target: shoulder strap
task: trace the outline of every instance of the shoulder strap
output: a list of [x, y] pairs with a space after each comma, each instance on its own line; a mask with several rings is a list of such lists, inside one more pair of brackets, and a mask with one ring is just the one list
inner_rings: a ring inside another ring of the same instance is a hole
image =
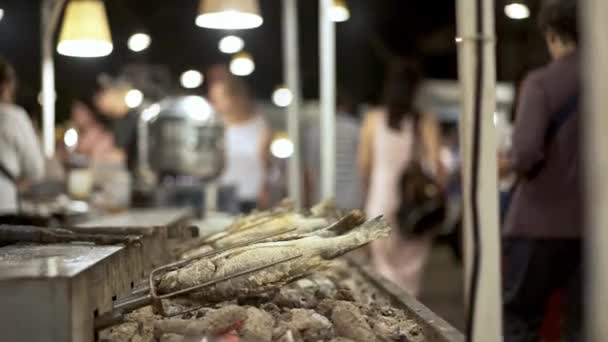
[[579, 95], [578, 90], [576, 93], [569, 97], [565, 104], [563, 105], [561, 109], [556, 112], [551, 116], [550, 121], [545, 137], [545, 144], [548, 146], [555, 136], [566, 121], [576, 113], [579, 107]]
[[1, 162], [0, 165], [0, 175], [4, 176], [7, 179], [12, 183], [15, 184], [17, 183], [17, 180], [10, 171], [9, 172]]
[[[579, 107], [579, 95], [578, 91], [568, 99], [561, 109], [551, 115], [550, 120], [545, 136], [545, 148], [550, 145], [553, 139], [559, 131], [559, 130], [577, 111]], [[529, 173], [527, 178], [534, 178], [540, 171], [544, 166], [544, 162], [540, 161]]]

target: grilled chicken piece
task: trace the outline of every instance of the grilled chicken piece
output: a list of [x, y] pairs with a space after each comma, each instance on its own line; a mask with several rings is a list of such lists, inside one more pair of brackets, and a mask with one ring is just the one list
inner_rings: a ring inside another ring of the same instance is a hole
[[298, 258], [272, 266], [251, 274], [230, 279], [211, 286], [206, 287], [190, 295], [202, 302], [208, 303], [219, 302], [230, 299], [251, 297], [280, 287], [294, 280], [302, 277], [323, 266], [326, 260], [333, 259], [379, 238], [385, 237], [390, 234], [390, 226], [380, 217], [365, 223], [341, 235], [330, 237], [325, 237], [314, 235], [295, 240], [258, 243], [250, 246], [233, 249], [209, 258], [197, 260], [182, 268], [166, 273], [157, 280], [160, 293], [166, 293], [194, 286], [206, 282], [293, 257]]

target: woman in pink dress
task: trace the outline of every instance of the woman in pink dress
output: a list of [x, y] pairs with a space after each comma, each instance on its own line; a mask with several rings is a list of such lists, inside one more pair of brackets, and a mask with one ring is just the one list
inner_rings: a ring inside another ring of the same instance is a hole
[[366, 115], [362, 129], [359, 156], [359, 164], [364, 180], [364, 186], [367, 191], [366, 210], [370, 217], [383, 215], [393, 227], [394, 231], [389, 238], [377, 241], [371, 244], [372, 262], [378, 272], [414, 296], [419, 294], [421, 275], [432, 245], [432, 235], [427, 235], [403, 238], [397, 229], [396, 214], [401, 203], [399, 185], [402, 174], [412, 160], [415, 139], [420, 139], [416, 143], [420, 144], [423, 165], [441, 181], [444, 174], [440, 161], [440, 132], [438, 123], [432, 114], [419, 112], [414, 105], [416, 91], [421, 78], [417, 68], [407, 63], [400, 63], [391, 68], [385, 87], [384, 108], [373, 110]]

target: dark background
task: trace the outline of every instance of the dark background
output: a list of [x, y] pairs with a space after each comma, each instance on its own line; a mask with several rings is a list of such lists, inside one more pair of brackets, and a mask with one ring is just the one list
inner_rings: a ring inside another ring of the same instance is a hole
[[[179, 74], [190, 67], [204, 71], [215, 63], [227, 63], [231, 57], [218, 52], [217, 42], [229, 32], [199, 28], [194, 23], [198, 7], [198, 0], [105, 0], [115, 50], [110, 56], [90, 59], [71, 58], [55, 54], [59, 121], [66, 118], [70, 102], [76, 96], [88, 96], [92, 93], [97, 75], [102, 72], [117, 74], [125, 64], [141, 63], [164, 65], [171, 71], [173, 82], [177, 85]], [[389, 49], [392, 54], [417, 57], [424, 67], [427, 77], [449, 79], [457, 78], [455, 34], [455, 0], [406, 1], [402, 0], [347, 0], [352, 15], [349, 21], [337, 24], [337, 70], [338, 84], [352, 93], [359, 101], [376, 102], [381, 94], [385, 63], [380, 51]], [[21, 79], [19, 102], [35, 115], [39, 110], [36, 98], [40, 88], [40, 5], [38, 0], [0, 0], [0, 7], [6, 12], [0, 23], [0, 54], [14, 63]], [[534, 20], [540, 0], [525, 0], [532, 11], [532, 18], [518, 21], [507, 18], [502, 11], [507, 0], [497, 0], [496, 6], [497, 54], [498, 58], [497, 73], [499, 80], [512, 81], [518, 78], [522, 72], [547, 60], [542, 38], [535, 27]], [[256, 63], [256, 71], [246, 78], [259, 99], [269, 99], [274, 88], [282, 82], [281, 0], [260, 0], [264, 23], [260, 28], [237, 32], [245, 41], [245, 49], [253, 55]], [[316, 99], [318, 92], [318, 1], [299, 0], [301, 71], [304, 97]], [[134, 53], [127, 49], [126, 42], [131, 34], [143, 30], [150, 34], [153, 40], [150, 48], [142, 53]]]

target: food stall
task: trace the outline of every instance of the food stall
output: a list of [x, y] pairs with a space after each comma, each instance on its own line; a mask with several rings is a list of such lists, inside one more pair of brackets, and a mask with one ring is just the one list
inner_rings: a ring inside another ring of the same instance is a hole
[[[209, 185], [204, 194], [205, 216], [196, 221], [191, 209], [159, 208], [109, 213], [58, 228], [0, 225], [0, 286], [3, 294], [0, 304], [0, 326], [7, 341], [187, 341], [194, 340], [239, 341], [361, 341], [464, 342], [464, 335], [412, 297], [376, 273], [367, 262], [363, 246], [387, 235], [391, 228], [380, 218], [367, 218], [360, 211], [343, 212], [326, 202], [309, 209], [301, 209], [299, 201], [282, 203], [268, 210], [238, 217], [216, 213], [218, 198], [213, 182], [222, 166], [220, 132], [211, 109], [197, 97], [196, 103], [184, 97], [147, 107], [140, 116], [154, 130], [154, 124], [166, 123], [175, 129], [155, 129], [155, 172], [206, 171], [198, 175]], [[469, 340], [478, 341], [500, 334], [499, 276], [490, 270], [498, 265], [497, 239], [495, 150], [490, 129], [492, 118], [478, 115], [495, 109], [495, 85], [491, 1], [461, 1], [458, 16], [478, 13], [476, 21], [460, 20], [461, 63], [464, 116], [463, 134], [464, 155], [473, 163], [465, 168], [465, 186], [472, 190], [465, 195], [469, 247], [468, 262], [470, 313]], [[330, 198], [334, 187], [334, 96], [334, 34], [328, 11], [331, 1], [321, 0], [320, 6], [322, 93], [321, 99], [323, 139], [328, 147], [323, 151], [323, 193]], [[63, 1], [45, 1], [43, 9], [43, 92], [45, 153], [53, 155], [51, 132], [54, 127], [54, 97], [52, 55], [52, 35], [61, 15]], [[287, 44], [285, 54], [288, 83], [298, 98], [297, 58], [294, 45]], [[295, 42], [295, 1], [285, 0], [285, 41]], [[291, 163], [290, 193], [299, 199], [298, 161], [297, 152]], [[298, 151], [298, 106], [288, 114], [290, 136]], [[600, 206], [593, 208], [595, 226], [605, 221]], [[592, 170], [593, 181], [602, 182], [602, 163]], [[593, 96], [595, 113], [605, 100], [597, 94]], [[192, 128], [194, 143], [178, 133]], [[599, 144], [605, 136], [595, 131], [592, 142]], [[605, 240], [605, 234], [597, 232], [597, 244]], [[596, 322], [596, 336], [601, 336], [602, 325]], [[600, 68], [601, 57], [595, 56], [591, 60]], [[479, 210], [481, 200], [491, 210]], [[598, 114], [592, 122], [605, 123]], [[490, 228], [479, 230], [480, 221]], [[244, 7], [255, 14], [257, 7]], [[222, 1], [207, 1], [218, 7]], [[598, 259], [607, 256], [596, 251]], [[603, 275], [598, 262], [597, 273]]]

